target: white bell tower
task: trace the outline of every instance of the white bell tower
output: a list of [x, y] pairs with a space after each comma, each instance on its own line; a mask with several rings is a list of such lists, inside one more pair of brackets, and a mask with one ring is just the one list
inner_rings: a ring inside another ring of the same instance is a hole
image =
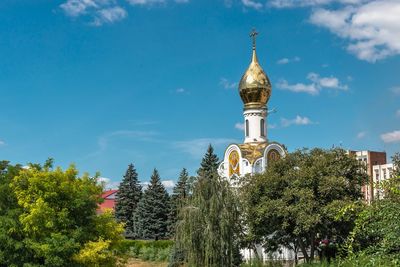
[[239, 93], [244, 104], [244, 120], [245, 136], [244, 143], [258, 143], [267, 142], [267, 109], [266, 105], [271, 95], [271, 85], [267, 76], [259, 64], [256, 53], [256, 37], [258, 33], [254, 29], [250, 35], [253, 39], [253, 44], [252, 59], [248, 68], [242, 77], [239, 86]]

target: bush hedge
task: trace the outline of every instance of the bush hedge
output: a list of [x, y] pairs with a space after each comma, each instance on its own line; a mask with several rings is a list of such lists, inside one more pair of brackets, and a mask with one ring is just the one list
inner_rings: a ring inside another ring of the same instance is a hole
[[141, 259], [145, 261], [168, 261], [170, 254], [171, 249], [174, 243], [172, 240], [159, 240], [155, 241], [149, 240], [125, 240], [121, 242], [121, 243], [118, 249], [118, 253], [130, 257], [137, 258]]

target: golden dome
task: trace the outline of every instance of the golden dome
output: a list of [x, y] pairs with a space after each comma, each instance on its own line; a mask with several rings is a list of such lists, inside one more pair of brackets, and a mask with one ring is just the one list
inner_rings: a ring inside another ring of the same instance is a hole
[[255, 38], [257, 34], [254, 30], [251, 34], [253, 38], [253, 51], [252, 60], [248, 68], [242, 77], [239, 86], [239, 90], [240, 96], [244, 104], [245, 109], [256, 108], [264, 108], [269, 99], [271, 94], [271, 84], [267, 76], [259, 64], [256, 53]]

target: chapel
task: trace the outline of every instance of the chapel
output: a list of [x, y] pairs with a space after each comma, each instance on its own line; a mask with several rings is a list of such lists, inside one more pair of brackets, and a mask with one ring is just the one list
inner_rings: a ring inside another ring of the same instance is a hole
[[230, 144], [225, 151], [223, 161], [219, 167], [219, 173], [222, 177], [226, 177], [232, 181], [239, 177], [249, 174], [261, 173], [265, 171], [270, 162], [285, 156], [287, 152], [285, 148], [282, 144], [268, 139], [267, 122], [269, 111], [268, 106], [268, 102], [271, 96], [272, 90], [271, 82], [258, 61], [256, 50], [256, 39], [257, 33], [254, 29], [250, 35], [253, 41], [251, 63], [243, 75], [239, 83], [238, 91], [243, 103], [244, 131], [244, 140], [242, 144]]

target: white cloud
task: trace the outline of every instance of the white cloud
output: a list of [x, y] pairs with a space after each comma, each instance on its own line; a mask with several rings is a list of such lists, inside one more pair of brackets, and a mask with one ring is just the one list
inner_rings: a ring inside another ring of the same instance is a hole
[[281, 123], [282, 127], [288, 127], [292, 125], [306, 125], [315, 124], [307, 117], [302, 117], [298, 115], [297, 114], [296, 118], [292, 119], [288, 119], [284, 118], [281, 119]]
[[242, 0], [242, 4], [247, 7], [252, 7], [258, 10], [265, 8], [267, 6], [275, 8], [285, 8], [308, 7], [312, 7], [312, 13], [310, 17], [310, 22], [315, 25], [328, 29], [334, 34], [343, 39], [347, 42], [347, 51], [354, 55], [358, 58], [370, 62], [375, 62], [391, 56], [400, 54], [400, 0], [269, 0], [264, 4], [254, 1], [247, 0]]
[[400, 109], [396, 111], [396, 117], [400, 118]]
[[183, 88], [177, 88], [175, 92], [179, 94], [185, 93], [187, 91]]
[[147, 142], [158, 142], [161, 140], [154, 138], [159, 133], [152, 131], [126, 130], [119, 130], [104, 134], [98, 137], [97, 141], [98, 149], [95, 151], [85, 156], [85, 158], [88, 158], [100, 155], [109, 149], [113, 147], [113, 144], [118, 144], [120, 140], [127, 139], [132, 142], [134, 141]]
[[346, 5], [336, 9], [317, 8], [312, 13], [310, 19], [311, 23], [321, 27], [325, 27], [338, 36], [348, 41], [347, 50], [362, 60], [373, 62], [383, 59], [389, 56], [400, 54], [400, 1], [396, 0], [369, 0], [363, 1], [341, 1], [348, 4], [352, 2], [357, 5]]
[[91, 22], [88, 24], [98, 26], [108, 23], [110, 24], [123, 19], [127, 17], [127, 13], [125, 9], [118, 5], [116, 0], [68, 0], [59, 6], [64, 12], [67, 16], [74, 17], [86, 16], [90, 18]]
[[294, 92], [303, 92], [308, 93], [312, 95], [316, 95], [320, 92], [314, 83], [310, 84], [297, 83], [295, 84], [289, 84], [286, 80], [282, 80], [277, 83], [277, 87], [280, 89], [287, 90]]
[[149, 187], [150, 182], [142, 182], [140, 183], [141, 185], [143, 190], [147, 189], [148, 185]]
[[130, 4], [135, 5], [150, 5], [163, 3], [167, 2], [164, 0], [127, 0]]
[[4, 141], [0, 140], [0, 146], [2, 146], [6, 144]]
[[96, 0], [69, 0], [64, 3], [60, 5], [60, 8], [64, 10], [65, 13], [69, 16], [76, 17], [78, 16], [86, 13], [88, 9], [93, 8], [98, 8], [99, 6]]
[[102, 177], [98, 177], [97, 180], [98, 183], [104, 186], [104, 189], [117, 189], [119, 186], [120, 182], [115, 182], [110, 179], [111, 178]]
[[316, 84], [318, 88], [325, 88], [343, 90], [347, 90], [348, 88], [348, 86], [346, 85], [342, 85], [339, 80], [338, 78], [332, 76], [328, 77], [320, 77], [320, 75], [312, 72], [308, 74], [307, 78]]
[[114, 7], [98, 10], [97, 15], [94, 19], [93, 24], [96, 26], [100, 26], [104, 24], [105, 23], [111, 23], [122, 20], [123, 19], [127, 16], [127, 12], [122, 8], [118, 6]]
[[391, 91], [396, 95], [400, 95], [400, 86], [396, 87], [391, 88]]
[[289, 59], [287, 58], [283, 58], [279, 60], [278, 59], [277, 64], [282, 64], [280, 65], [287, 64], [289, 63]]
[[298, 56], [295, 57], [290, 59], [288, 58], [283, 58], [277, 61], [277, 64], [282, 65], [294, 62], [298, 62], [300, 61], [300, 57], [296, 57]]
[[395, 131], [386, 133], [385, 133], [381, 135], [381, 139], [386, 143], [391, 143], [400, 142], [400, 130]]
[[201, 138], [197, 139], [182, 141], [178, 141], [173, 143], [173, 146], [178, 149], [184, 152], [189, 154], [195, 158], [200, 158], [206, 153], [207, 147], [211, 144], [214, 148], [220, 148], [224, 147], [229, 144], [237, 142], [238, 141], [234, 139], [220, 138]]
[[360, 132], [357, 134], [357, 139], [363, 139], [365, 137], [367, 133], [364, 131]]
[[[132, 5], [149, 6], [151, 5], [164, 4], [170, 1], [166, 0], [128, 0], [126, 1]], [[184, 4], [189, 3], [189, 0], [174, 0], [173, 2], [180, 4]]]
[[318, 95], [320, 91], [324, 89], [343, 90], [347, 90], [349, 86], [341, 84], [338, 78], [332, 76], [328, 77], [320, 77], [320, 75], [312, 72], [307, 75], [307, 79], [311, 81], [311, 83], [307, 84], [302, 83], [290, 84], [285, 80], [280, 80], [277, 84], [278, 89], [288, 90], [294, 92], [302, 92], [307, 93], [313, 95]]
[[224, 6], [228, 8], [231, 8], [233, 4], [233, 0], [224, 0]]
[[242, 0], [243, 5], [246, 7], [253, 8], [257, 10], [261, 9], [263, 8], [263, 4], [259, 2], [252, 0]]
[[237, 82], [232, 82], [227, 79], [223, 77], [220, 80], [219, 84], [225, 89], [232, 89], [237, 88], [238, 84]]
[[175, 185], [175, 182], [172, 180], [163, 180], [162, 183], [164, 187], [165, 187], [167, 191], [171, 190]]
[[238, 123], [240, 122], [236, 123], [234, 127], [239, 130], [243, 131], [245, 128], [244, 123]]
[[269, 0], [267, 5], [277, 8], [290, 8], [299, 7], [314, 6], [318, 6], [331, 4], [335, 3], [350, 4], [356, 4], [361, 3], [366, 1], [368, 0]]

